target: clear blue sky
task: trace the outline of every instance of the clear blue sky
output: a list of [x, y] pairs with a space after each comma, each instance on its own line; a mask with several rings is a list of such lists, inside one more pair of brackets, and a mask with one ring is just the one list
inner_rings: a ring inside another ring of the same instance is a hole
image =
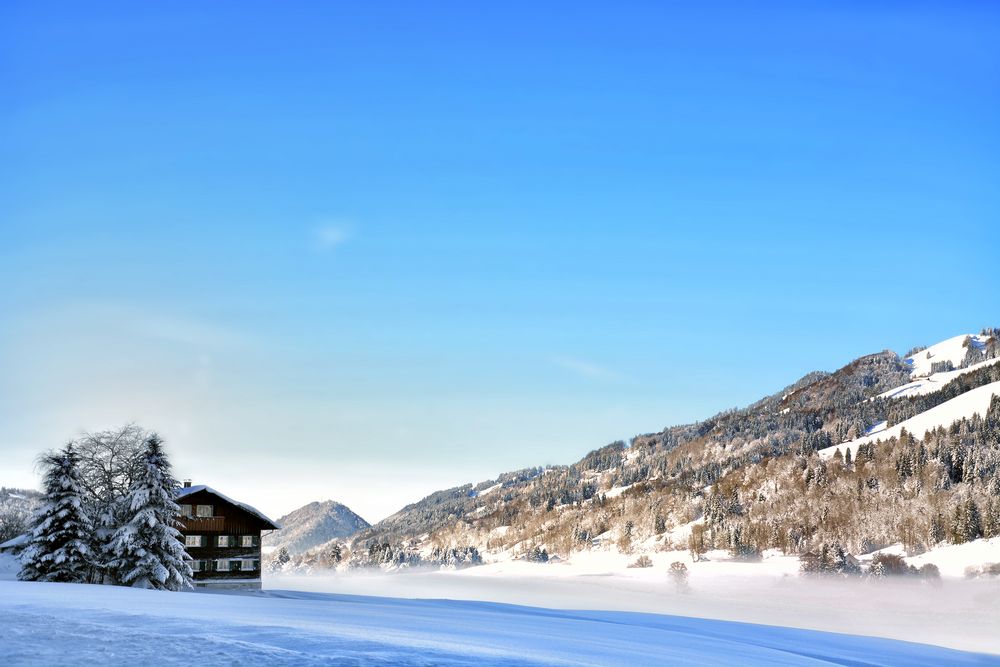
[[593, 447], [753, 401], [814, 369], [833, 369], [864, 353], [925, 343], [1000, 323], [1000, 5], [983, 2], [694, 3], [697, 10], [658, 2], [486, 3], [41, 3], [15, 0], [0, 7], [0, 314], [0, 444], [4, 484], [34, 484], [33, 455], [79, 432], [134, 420], [163, 432], [180, 473], [281, 513], [313, 499], [333, 496], [374, 520], [432, 490], [531, 465], [571, 462]]

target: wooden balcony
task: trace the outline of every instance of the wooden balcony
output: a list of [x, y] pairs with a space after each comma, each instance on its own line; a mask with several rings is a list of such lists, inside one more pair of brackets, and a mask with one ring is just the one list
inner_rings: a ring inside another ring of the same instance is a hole
[[178, 517], [181, 524], [180, 530], [185, 533], [216, 532], [224, 532], [225, 517]]

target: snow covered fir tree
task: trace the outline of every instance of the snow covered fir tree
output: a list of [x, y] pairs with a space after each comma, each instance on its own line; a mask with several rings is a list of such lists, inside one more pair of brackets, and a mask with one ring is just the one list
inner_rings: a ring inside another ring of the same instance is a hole
[[18, 578], [23, 580], [53, 582], [85, 582], [92, 572], [94, 551], [90, 542], [93, 529], [92, 521], [85, 511], [79, 466], [79, 457], [71, 443], [60, 450], [44, 455], [41, 460], [43, 470], [44, 501], [32, 520], [29, 543], [22, 554], [22, 569]]
[[177, 518], [180, 509], [175, 499], [179, 483], [171, 476], [171, 467], [163, 452], [161, 439], [154, 434], [147, 440], [144, 458], [145, 465], [139, 478], [121, 501], [121, 516], [127, 518], [110, 537], [107, 548], [109, 558], [105, 568], [114, 581], [131, 587], [176, 590], [191, 586], [192, 574], [177, 527]]

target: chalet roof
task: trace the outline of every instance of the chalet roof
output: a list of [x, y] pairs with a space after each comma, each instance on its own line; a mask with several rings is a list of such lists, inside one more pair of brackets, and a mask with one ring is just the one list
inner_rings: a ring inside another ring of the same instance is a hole
[[232, 499], [206, 485], [195, 485], [197, 486], [184, 487], [178, 490], [177, 499], [179, 500], [189, 495], [199, 492], [204, 491], [242, 509], [269, 524], [274, 529], [280, 529], [281, 527], [278, 523], [272, 520], [255, 508], [246, 504]]

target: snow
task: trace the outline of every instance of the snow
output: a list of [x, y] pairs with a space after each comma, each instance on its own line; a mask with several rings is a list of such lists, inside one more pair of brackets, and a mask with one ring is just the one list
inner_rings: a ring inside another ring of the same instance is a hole
[[30, 534], [24, 533], [0, 544], [0, 550], [10, 549], [14, 547], [25, 545], [30, 541]]
[[884, 420], [877, 423], [872, 426], [866, 431], [866, 435], [870, 435], [878, 433], [885, 431], [888, 427], [888, 422]]
[[7, 580], [15, 580], [20, 569], [20, 562], [13, 554], [7, 553], [0, 553], [0, 581]]
[[704, 524], [704, 516], [687, 523], [682, 524], [667, 531], [663, 534], [664, 539], [668, 541], [668, 543], [686, 545], [694, 526]]
[[966, 653], [925, 644], [744, 623], [630, 612], [545, 609], [485, 602], [386, 598], [274, 590], [251, 593], [174, 593], [105, 586], [16, 582], [0, 582], [0, 636], [5, 666], [71, 664], [78, 665], [139, 664], [173, 665], [216, 664], [318, 665], [325, 664], [426, 665], [654, 665], [671, 664], [708, 665], [905, 664], [909, 665], [982, 664], [1000, 665], [1000, 656]]
[[[628, 568], [638, 554], [622, 554], [613, 549], [573, 553], [566, 562], [543, 564], [508, 559], [474, 568], [446, 571], [416, 569], [392, 574], [367, 571], [331, 575], [320, 572], [309, 576], [286, 575], [265, 581], [265, 586], [327, 593], [468, 599], [570, 609], [594, 609], [675, 614], [927, 642], [959, 649], [1000, 653], [1000, 579], [965, 580], [961, 575], [967, 563], [997, 562], [996, 541], [981, 540], [964, 546], [962, 557], [949, 545], [906, 561], [918, 566], [930, 561], [940, 566], [944, 577], [938, 586], [910, 578], [874, 581], [859, 579], [813, 579], [800, 576], [798, 558], [769, 549], [759, 562], [733, 560], [725, 551], [710, 551], [695, 563], [687, 551], [646, 552], [654, 564], [651, 568]], [[690, 594], [678, 595], [666, 572], [673, 561], [683, 562], [689, 570]], [[927, 604], [929, 594], [934, 596], [934, 605]]]
[[993, 364], [1000, 363], [1000, 358], [993, 358], [974, 364], [966, 368], [939, 372], [913, 381], [882, 393], [878, 397], [887, 398], [897, 398], [928, 394], [938, 391], [951, 381], [965, 374]]
[[963, 577], [967, 568], [980, 566], [987, 563], [1000, 563], [1000, 537], [981, 539], [961, 544], [942, 544], [922, 554], [909, 557], [900, 543], [860, 557], [861, 561], [870, 560], [875, 553], [889, 553], [903, 556], [907, 563], [918, 568], [927, 563], [932, 563], [937, 566], [944, 577]]
[[849, 448], [855, 456], [857, 445], [898, 437], [903, 429], [921, 439], [925, 433], [940, 426], [947, 427], [955, 421], [964, 417], [970, 417], [974, 414], [985, 415], [994, 395], [1000, 395], [1000, 382], [994, 382], [969, 391], [902, 422], [894, 426], [848, 442], [826, 448], [819, 451], [820, 456], [830, 457], [839, 449], [843, 455]]
[[179, 489], [176, 497], [179, 500], [189, 495], [197, 492], [204, 491], [216, 496], [221, 499], [245, 510], [266, 522], [271, 523], [276, 530], [282, 527], [254, 507], [232, 499], [205, 485], [197, 485]]
[[927, 376], [931, 374], [931, 364], [938, 362], [949, 361], [957, 368], [965, 358], [966, 350], [963, 346], [965, 339], [970, 336], [975, 344], [983, 345], [988, 338], [978, 335], [962, 334], [930, 346], [926, 349], [904, 359], [912, 368], [911, 374], [914, 378]]
[[634, 485], [627, 485], [623, 486], [613, 487], [602, 493], [608, 498], [613, 498], [617, 497], [621, 495]]

